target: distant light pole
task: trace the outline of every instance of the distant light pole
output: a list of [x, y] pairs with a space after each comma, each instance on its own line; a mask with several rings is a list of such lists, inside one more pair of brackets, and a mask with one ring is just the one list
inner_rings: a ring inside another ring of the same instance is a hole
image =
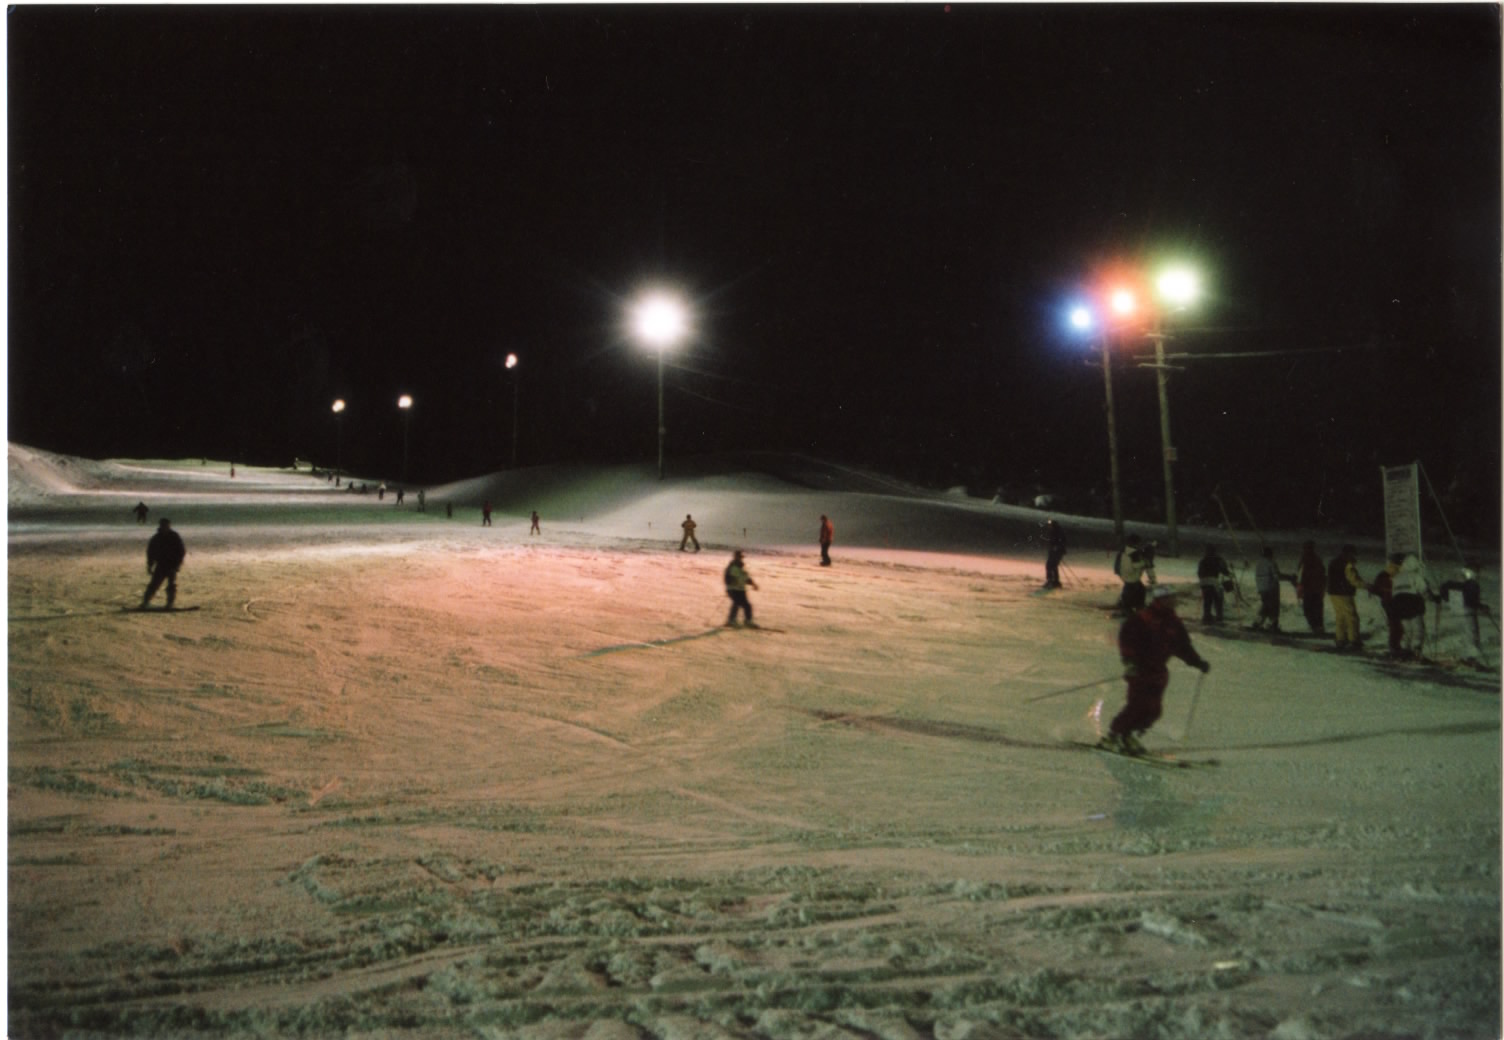
[[642, 298], [632, 310], [632, 328], [638, 340], [657, 353], [658, 424], [658, 480], [664, 478], [664, 446], [666, 434], [664, 407], [664, 356], [666, 351], [678, 343], [688, 331], [688, 310], [678, 297], [665, 292], [654, 292]]
[[413, 401], [410, 395], [404, 394], [398, 398], [397, 405], [402, 414], [403, 420], [403, 451], [402, 480], [406, 482], [408, 475], [408, 453], [410, 417]]
[[513, 371], [512, 381], [514, 396], [512, 413], [512, 434], [510, 464], [511, 469], [517, 467], [518, 415], [518, 401], [520, 381], [520, 377], [515, 371], [519, 364], [518, 356], [514, 353], [510, 353], [506, 356], [505, 363], [506, 370]]
[[[1100, 350], [1105, 392], [1110, 461], [1110, 487], [1114, 534], [1120, 540], [1125, 532], [1122, 506], [1119, 455], [1116, 430], [1116, 418], [1111, 370], [1111, 343], [1112, 325], [1105, 320], [1101, 325]], [[1137, 308], [1137, 299], [1129, 289], [1116, 289], [1109, 295], [1109, 310], [1120, 319], [1130, 318]], [[1071, 311], [1070, 320], [1073, 327], [1082, 331], [1088, 331], [1098, 324], [1092, 311], [1087, 306], [1078, 306]]]
[[344, 399], [336, 399], [332, 405], [332, 411], [335, 417], [337, 432], [336, 478], [340, 477], [342, 470], [342, 420], [346, 405]]

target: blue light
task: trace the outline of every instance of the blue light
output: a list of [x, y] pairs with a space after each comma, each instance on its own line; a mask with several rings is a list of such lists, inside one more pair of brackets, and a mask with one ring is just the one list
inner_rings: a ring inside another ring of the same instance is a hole
[[1072, 328], [1078, 331], [1090, 331], [1095, 325], [1094, 315], [1090, 309], [1083, 305], [1075, 305], [1069, 312], [1069, 322]]

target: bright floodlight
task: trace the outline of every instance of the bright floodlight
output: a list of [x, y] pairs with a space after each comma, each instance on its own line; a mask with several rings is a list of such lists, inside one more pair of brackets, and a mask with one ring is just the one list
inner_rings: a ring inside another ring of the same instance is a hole
[[505, 362], [505, 367], [508, 369], [516, 368], [519, 362], [518, 356], [514, 353], [509, 353], [506, 357]]
[[681, 338], [687, 329], [688, 319], [686, 308], [677, 298], [663, 293], [656, 293], [645, 298], [633, 309], [632, 326], [637, 337], [647, 345], [660, 350], [671, 346]]
[[1134, 313], [1137, 307], [1137, 301], [1132, 291], [1127, 289], [1117, 289], [1112, 292], [1110, 299], [1111, 309], [1117, 314], [1125, 317]]
[[337, 414], [343, 412], [346, 406], [343, 399], [337, 399], [333, 402], [332, 411]]
[[412, 405], [413, 402], [411, 396], [404, 394], [399, 397], [397, 404], [400, 409], [409, 409]]
[[1092, 314], [1089, 308], [1079, 305], [1070, 310], [1069, 321], [1073, 328], [1084, 331], [1091, 328], [1093, 324]]
[[1158, 280], [1158, 289], [1167, 301], [1176, 306], [1184, 306], [1194, 301], [1199, 294], [1199, 280], [1195, 272], [1187, 268], [1177, 267], [1165, 271]]

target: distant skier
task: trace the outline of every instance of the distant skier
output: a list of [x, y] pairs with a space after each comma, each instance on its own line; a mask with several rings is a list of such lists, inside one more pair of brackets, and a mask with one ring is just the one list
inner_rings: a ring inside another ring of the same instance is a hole
[[141, 608], [145, 609], [161, 585], [166, 582], [166, 608], [172, 609], [176, 595], [176, 576], [185, 558], [186, 550], [181, 537], [171, 528], [169, 519], [163, 517], [159, 521], [158, 530], [149, 541], [146, 552], [147, 568], [151, 577], [141, 602]]
[[826, 515], [822, 514], [820, 518], [819, 532], [818, 536], [822, 566], [831, 566], [829, 551], [833, 541], [833, 525]]
[[1273, 546], [1264, 546], [1261, 555], [1255, 566], [1255, 586], [1260, 598], [1259, 612], [1251, 627], [1256, 630], [1263, 630], [1266, 624], [1271, 632], [1280, 632], [1280, 582], [1288, 577], [1281, 573], [1274, 559]]
[[738, 610], [744, 611], [746, 626], [754, 627], [752, 607], [746, 593], [747, 588], [758, 589], [757, 585], [745, 569], [743, 551], [736, 550], [724, 573], [724, 581], [727, 593], [732, 603], [725, 626], [734, 626]]
[[1045, 537], [1047, 549], [1045, 589], [1057, 589], [1061, 587], [1059, 572], [1060, 564], [1067, 551], [1065, 534], [1061, 525], [1053, 517], [1045, 524]]
[[1327, 594], [1332, 603], [1335, 619], [1334, 632], [1335, 648], [1340, 651], [1361, 649], [1359, 625], [1355, 599], [1357, 590], [1365, 590], [1369, 587], [1356, 570], [1356, 548], [1348, 543], [1329, 564], [1327, 576]]
[[540, 525], [540, 515], [535, 509], [531, 514], [530, 536], [541, 534]]
[[700, 545], [695, 534], [697, 525], [690, 514], [686, 514], [686, 518], [681, 525], [683, 533], [679, 550], [685, 551], [687, 545], [693, 544], [694, 552], [700, 551]]
[[1488, 607], [1481, 602], [1481, 590], [1476, 573], [1471, 567], [1463, 567], [1459, 578], [1444, 582], [1440, 587], [1440, 594], [1444, 601], [1449, 601], [1451, 591], [1456, 591], [1461, 594], [1464, 620], [1470, 645], [1470, 656], [1463, 660], [1476, 667], [1482, 666], [1484, 662], [1477, 615], [1488, 613]]
[[483, 517], [482, 522], [483, 526], [492, 526], [492, 506], [489, 500], [485, 500], [482, 507]]
[[1202, 594], [1202, 623], [1207, 624], [1220, 624], [1224, 622], [1225, 599], [1224, 583], [1230, 583], [1233, 579], [1226, 560], [1218, 553], [1215, 545], [1207, 544], [1202, 559], [1198, 562], [1197, 575]]
[[138, 524], [145, 524], [149, 509], [143, 502], [138, 501], [137, 505], [131, 510], [136, 517]]
[[1169, 680], [1167, 662], [1172, 655], [1205, 674], [1211, 667], [1193, 648], [1188, 632], [1174, 610], [1173, 591], [1169, 586], [1155, 586], [1151, 603], [1129, 617], [1120, 627], [1118, 641], [1127, 686], [1125, 706], [1113, 719], [1101, 743], [1107, 749], [1132, 755], [1145, 754], [1145, 749], [1137, 737], [1152, 727], [1161, 715], [1163, 695]]
[[1312, 633], [1325, 635], [1324, 612], [1326, 592], [1326, 570], [1313, 541], [1306, 541], [1303, 546], [1296, 573], [1296, 594], [1301, 601], [1303, 612]]
[[1153, 542], [1146, 546], [1137, 534], [1129, 534], [1115, 564], [1115, 570], [1123, 584], [1119, 605], [1119, 615], [1131, 614], [1145, 606], [1146, 590], [1143, 580], [1147, 576], [1148, 585], [1153, 586], [1156, 580], [1153, 564]]
[[400, 487], [396, 488], [395, 505], [397, 507], [401, 507], [404, 502], [404, 489]]
[[419, 512], [426, 512], [426, 495], [424, 489], [419, 489], [417, 493], [417, 506]]

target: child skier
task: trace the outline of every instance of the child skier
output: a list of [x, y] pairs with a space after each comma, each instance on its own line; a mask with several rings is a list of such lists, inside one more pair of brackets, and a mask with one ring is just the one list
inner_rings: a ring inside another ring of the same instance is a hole
[[738, 610], [744, 611], [746, 626], [755, 627], [753, 620], [751, 605], [746, 593], [746, 588], [758, 589], [757, 585], [745, 569], [743, 551], [736, 550], [724, 573], [724, 581], [727, 593], [732, 602], [731, 609], [725, 624], [728, 627], [734, 626]]

